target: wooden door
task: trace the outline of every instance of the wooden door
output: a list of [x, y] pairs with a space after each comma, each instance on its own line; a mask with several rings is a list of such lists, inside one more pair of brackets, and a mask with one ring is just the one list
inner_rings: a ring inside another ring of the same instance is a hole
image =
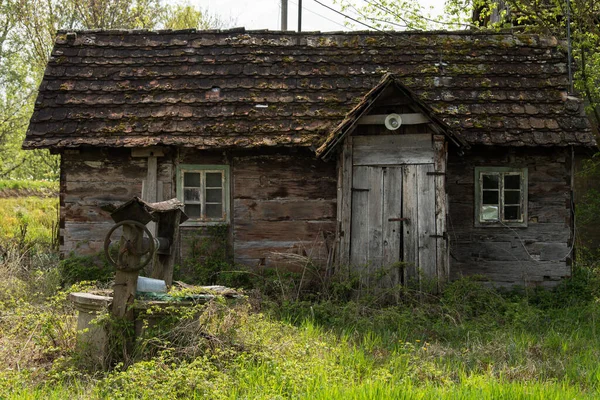
[[433, 162], [418, 164], [356, 165], [352, 166], [350, 262], [354, 270], [360, 274], [363, 284], [390, 287], [413, 280], [420, 281], [420, 275], [435, 278], [437, 273], [436, 234], [436, 183]]
[[351, 254], [351, 264], [358, 267], [364, 282], [368, 284], [374, 279], [385, 286], [391, 286], [401, 283], [401, 269], [398, 263], [401, 259], [402, 249], [402, 193], [403, 167], [399, 166], [382, 167], [376, 166], [354, 166], [353, 171], [352, 194], [352, 235], [350, 248]]

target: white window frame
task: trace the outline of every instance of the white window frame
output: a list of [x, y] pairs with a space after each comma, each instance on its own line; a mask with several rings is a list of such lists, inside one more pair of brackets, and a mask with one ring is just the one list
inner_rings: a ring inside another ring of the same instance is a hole
[[[181, 164], [177, 166], [176, 183], [176, 191], [178, 200], [186, 204], [184, 198], [184, 175], [186, 172], [195, 173], [200, 173], [201, 178], [200, 185], [200, 199], [197, 204], [201, 204], [201, 217], [193, 218], [188, 215], [191, 218], [182, 225], [189, 226], [196, 226], [228, 224], [230, 219], [230, 192], [229, 188], [230, 184], [230, 169], [228, 165], [208, 165], [186, 164]], [[222, 181], [221, 181], [223, 213], [221, 218], [208, 218], [206, 215], [206, 173], [222, 173]], [[187, 204], [194, 204], [189, 201]]]
[[[528, 173], [527, 168], [501, 167], [475, 167], [475, 226], [483, 227], [488, 226], [496, 226], [527, 227], [528, 217]], [[498, 197], [498, 219], [483, 220], [483, 175], [495, 175], [499, 176]], [[505, 204], [505, 192], [513, 189], [504, 189], [504, 176], [517, 175], [520, 177], [520, 204]], [[505, 206], [510, 206], [513, 205], [520, 205], [521, 214], [518, 219], [506, 219], [504, 214], [505, 212]]]

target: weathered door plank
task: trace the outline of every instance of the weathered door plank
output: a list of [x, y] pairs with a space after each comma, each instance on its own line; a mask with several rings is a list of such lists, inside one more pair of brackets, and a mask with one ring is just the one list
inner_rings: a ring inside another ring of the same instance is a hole
[[[350, 256], [350, 263], [359, 272], [364, 269], [368, 261], [368, 245], [369, 239], [367, 235], [369, 219], [368, 211], [369, 193], [367, 183], [370, 176], [368, 168], [364, 167], [354, 167], [353, 172], [352, 199], [352, 210]], [[365, 190], [355, 190], [357, 189], [367, 189]], [[366, 185], [361, 187], [362, 184]]]
[[367, 169], [368, 173], [368, 181], [363, 183], [368, 185], [369, 189], [368, 196], [368, 230], [367, 234], [368, 242], [368, 272], [367, 279], [368, 283], [376, 284], [376, 276], [379, 272], [383, 261], [383, 228], [382, 224], [383, 212], [383, 172], [381, 168], [377, 167], [361, 167]]
[[403, 135], [356, 136], [353, 139], [354, 146], [353, 165], [392, 165], [433, 163], [434, 158], [431, 135], [429, 134], [406, 134]]
[[406, 165], [403, 170], [402, 216], [406, 219], [403, 223], [403, 260], [405, 264], [404, 275], [404, 283], [418, 278], [417, 273], [417, 267], [419, 263], [418, 238], [418, 216], [417, 211], [418, 207], [417, 184], [417, 165]]
[[388, 167], [383, 169], [383, 255], [382, 265], [388, 270], [384, 282], [384, 286], [391, 287], [398, 286], [401, 282], [401, 270], [398, 263], [401, 259], [401, 254], [403, 221], [398, 220], [402, 218], [402, 167]]
[[417, 202], [418, 206], [417, 216], [418, 220], [419, 261], [418, 266], [423, 276], [429, 278], [436, 278], [436, 238], [434, 237], [436, 234], [435, 224], [436, 218], [435, 213], [436, 209], [435, 198], [435, 175], [427, 175], [435, 170], [433, 164], [417, 166], [417, 182], [418, 189], [417, 194], [418, 198]]

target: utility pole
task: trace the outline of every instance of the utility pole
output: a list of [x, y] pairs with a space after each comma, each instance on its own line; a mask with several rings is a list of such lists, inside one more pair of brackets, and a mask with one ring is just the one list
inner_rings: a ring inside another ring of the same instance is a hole
[[298, 0], [298, 32], [301, 32], [302, 20], [302, 0]]
[[287, 31], [288, 10], [288, 1], [286, 0], [281, 0], [281, 30], [283, 31]]

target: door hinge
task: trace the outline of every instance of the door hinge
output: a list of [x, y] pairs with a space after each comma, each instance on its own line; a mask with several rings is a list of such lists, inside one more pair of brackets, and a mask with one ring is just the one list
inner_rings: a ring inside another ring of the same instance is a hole
[[447, 174], [444, 172], [440, 172], [436, 171], [434, 172], [427, 172], [426, 174], [430, 176], [443, 176]]
[[371, 189], [355, 188], [351, 188], [351, 191], [365, 192], [370, 190]]
[[408, 222], [411, 220], [408, 218], [389, 218], [388, 221], [391, 222], [404, 222], [404, 221]]

